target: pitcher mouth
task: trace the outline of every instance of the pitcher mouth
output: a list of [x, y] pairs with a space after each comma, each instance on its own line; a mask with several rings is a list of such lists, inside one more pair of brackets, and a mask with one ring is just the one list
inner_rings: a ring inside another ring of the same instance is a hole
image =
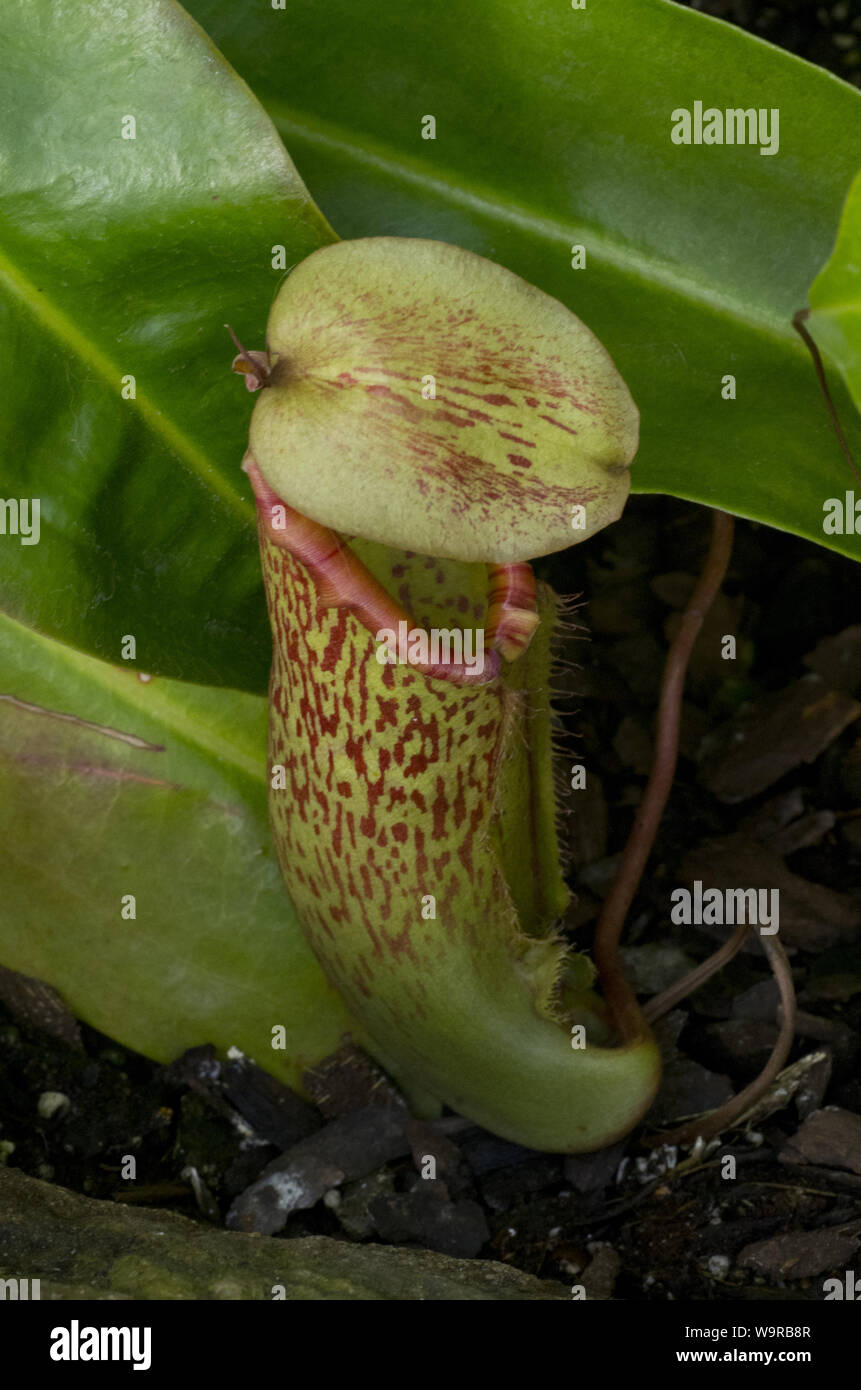
[[[261, 539], [287, 552], [308, 570], [314, 582], [319, 606], [343, 608], [352, 614], [373, 637], [379, 660], [382, 641], [399, 661], [402, 650], [418, 652], [407, 663], [426, 676], [461, 686], [485, 685], [499, 678], [504, 660], [511, 660], [527, 647], [538, 619], [531, 611], [530, 594], [534, 599], [534, 584], [529, 566], [490, 567], [488, 580], [489, 626], [481, 635], [481, 661], [474, 659], [479, 641], [474, 633], [475, 649], [469, 648], [463, 632], [459, 649], [452, 630], [426, 633], [370, 572], [342, 536], [287, 505], [266, 480], [250, 448], [244, 454], [241, 468], [249, 477], [256, 502]], [[500, 583], [500, 570], [505, 570], [507, 583]], [[397, 636], [403, 633], [406, 639], [400, 644]], [[518, 571], [509, 578], [507, 569]]]

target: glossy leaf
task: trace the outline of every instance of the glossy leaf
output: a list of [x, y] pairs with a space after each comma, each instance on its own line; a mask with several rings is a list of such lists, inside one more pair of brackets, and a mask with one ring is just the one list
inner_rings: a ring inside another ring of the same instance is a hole
[[[158, 678], [143, 683], [134, 672], [96, 661], [0, 616], [0, 889], [2, 896], [0, 964], [54, 984], [77, 1016], [128, 1046], [164, 1062], [195, 1044], [237, 1045], [271, 1072], [298, 1086], [302, 1070], [335, 1049], [345, 1029], [361, 1037], [308, 949], [281, 883], [267, 822], [265, 781], [266, 700], [247, 694], [188, 685]], [[285, 1050], [272, 1050], [272, 1028], [285, 1027]]]
[[[311, 191], [341, 236], [408, 235], [452, 241], [494, 259], [566, 303], [598, 335], [625, 379], [641, 412], [641, 447], [631, 473], [634, 491], [663, 491], [726, 508], [858, 556], [858, 537], [823, 535], [822, 504], [843, 483], [845, 466], [819, 400], [811, 364], [790, 323], [831, 248], [841, 206], [861, 159], [861, 94], [827, 74], [730, 26], [660, 0], [591, 0], [583, 10], [545, 0], [452, 0], [444, 6], [404, 5], [397, 0], [291, 0], [286, 10], [238, 7], [230, 0], [190, 0], [190, 8], [266, 105]], [[761, 155], [760, 144], [673, 144], [673, 112], [709, 107], [779, 112], [777, 152]], [[576, 245], [585, 248], [586, 268], [572, 269]], [[726, 376], [735, 377], [736, 399], [722, 397]], [[856, 446], [861, 440], [860, 422], [849, 420]]]
[[861, 410], [861, 171], [852, 186], [843, 211], [837, 241], [831, 256], [811, 287], [810, 304], [813, 311], [808, 326], [819, 346], [831, 356], [841, 370], [857, 406]]
[[313, 204], [263, 110], [190, 17], [170, 0], [149, 0], [123, 7], [85, 0], [58, 6], [51, 0], [8, 0], [0, 9], [4, 78], [0, 95], [0, 373], [0, 496], [40, 500], [40, 540], [33, 546], [0, 534], [0, 609], [33, 627], [117, 662], [125, 634], [136, 636], [140, 668], [209, 683], [265, 690], [270, 653], [249, 488], [240, 468], [251, 402], [229, 370], [233, 350], [223, 324], [259, 337], [284, 268], [273, 268], [273, 247], [281, 245], [287, 267], [335, 237]]

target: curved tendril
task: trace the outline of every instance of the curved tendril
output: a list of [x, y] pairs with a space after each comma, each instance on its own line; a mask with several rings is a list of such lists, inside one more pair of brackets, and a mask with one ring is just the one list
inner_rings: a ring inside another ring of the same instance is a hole
[[829, 416], [842, 451], [856, 479], [861, 483], [861, 473], [856, 465], [846, 438], [830, 392], [820, 352], [805, 323], [811, 312], [808, 307], [796, 312], [792, 320], [793, 326], [799, 334], [810, 353]]
[[741, 923], [736, 929], [732, 936], [716, 951], [673, 985], [650, 1000], [642, 1008], [643, 1015], [649, 1023], [653, 1023], [665, 1015], [683, 999], [701, 987], [716, 973], [732, 960], [742, 947], [750, 929], [750, 923]]
[[594, 954], [604, 994], [623, 1044], [643, 1035], [647, 1025], [633, 991], [622, 970], [618, 952], [622, 928], [656, 838], [658, 827], [672, 786], [677, 762], [680, 715], [685, 675], [691, 651], [705, 617], [724, 580], [731, 554], [734, 525], [732, 517], [722, 511], [714, 511], [711, 542], [707, 559], [669, 651], [664, 670], [657, 719], [656, 751], [649, 780], [620, 864], [601, 912], [595, 936]]
[[793, 1042], [796, 1022], [796, 1000], [790, 965], [783, 948], [776, 939], [762, 935], [762, 942], [779, 989], [781, 1005], [779, 1034], [767, 1064], [754, 1081], [721, 1107], [672, 1131], [653, 1136], [643, 1142], [645, 1147], [651, 1148], [695, 1142], [698, 1138], [709, 1139], [727, 1129], [757, 1102], [773, 1082], [785, 1065]]

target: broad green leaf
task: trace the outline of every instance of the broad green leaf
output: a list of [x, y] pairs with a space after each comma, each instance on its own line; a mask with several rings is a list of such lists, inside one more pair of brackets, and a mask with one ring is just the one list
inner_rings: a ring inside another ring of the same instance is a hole
[[829, 353], [843, 374], [857, 406], [861, 410], [861, 171], [852, 186], [843, 211], [836, 244], [830, 258], [810, 288], [810, 304], [813, 311], [808, 326], [819, 346]]
[[[133, 671], [104, 664], [0, 616], [0, 964], [54, 984], [77, 1016], [137, 1051], [166, 1062], [195, 1044], [236, 1045], [290, 1084], [298, 1085], [302, 1071], [336, 1048], [344, 1030], [360, 1037], [336, 991], [329, 986], [303, 938], [275, 863], [266, 813], [266, 701], [259, 697], [154, 678], [143, 683]], [[272, 1029], [282, 1024], [286, 1032], [286, 1050], [272, 1050]]]
[[[136, 636], [139, 668], [212, 684], [264, 691], [270, 652], [250, 491], [239, 467], [247, 436], [251, 400], [229, 369], [234, 350], [223, 325], [259, 340], [283, 269], [273, 268], [272, 247], [284, 246], [287, 268], [335, 237], [312, 202], [263, 110], [194, 22], [171, 0], [142, 0], [132, 5], [86, 0], [6, 0], [0, 9], [4, 78], [0, 92], [0, 498], [41, 500], [39, 544], [0, 533], [0, 610], [41, 631], [117, 662], [125, 634]], [[126, 377], [134, 377], [135, 399], [122, 397]]]
[[[661, 0], [592, 0], [581, 10], [564, 0], [471, 0], [405, 5], [398, 0], [289, 0], [285, 9], [238, 6], [230, 0], [190, 0], [190, 8], [267, 107], [316, 200], [342, 236], [405, 235], [449, 240], [496, 260], [563, 301], [597, 334], [621, 371], [641, 412], [641, 446], [631, 472], [634, 491], [662, 491], [729, 509], [859, 557], [859, 538], [823, 535], [823, 502], [844, 483], [845, 465], [823, 410], [809, 359], [790, 322], [807, 301], [808, 286], [831, 250], [840, 209], [861, 159], [861, 94], [831, 76], [736, 29]], [[764, 109], [764, 148], [772, 144], [771, 108], [779, 112], [775, 153], [760, 153], [760, 144], [673, 144], [673, 112], [698, 103], [719, 109]], [[572, 269], [572, 246], [585, 247], [586, 268]], [[724, 377], [736, 377], [736, 399], [721, 396]], [[849, 420], [855, 446], [861, 442], [861, 423]], [[845, 417], [848, 397], [841, 387], [836, 403]]]

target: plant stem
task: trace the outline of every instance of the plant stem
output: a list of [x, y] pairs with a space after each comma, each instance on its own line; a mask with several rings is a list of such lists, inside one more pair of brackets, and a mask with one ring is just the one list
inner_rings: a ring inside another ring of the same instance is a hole
[[643, 1015], [650, 1024], [664, 1016], [684, 998], [698, 989], [719, 970], [731, 961], [742, 947], [750, 929], [750, 923], [741, 923], [736, 929], [732, 936], [717, 950], [683, 977], [643, 1006]]
[[761, 940], [778, 985], [781, 1003], [779, 1035], [768, 1062], [754, 1081], [721, 1107], [668, 1133], [663, 1133], [647, 1141], [645, 1146], [651, 1148], [669, 1144], [675, 1145], [713, 1137], [729, 1127], [757, 1102], [776, 1078], [786, 1063], [794, 1037], [796, 1021], [796, 1000], [790, 965], [783, 949], [777, 940], [763, 935]]
[[594, 953], [605, 998], [609, 1006], [623, 1044], [643, 1035], [646, 1025], [635, 995], [622, 970], [618, 950], [623, 925], [651, 851], [674, 778], [677, 761], [680, 714], [685, 675], [692, 648], [707, 613], [724, 580], [731, 553], [734, 525], [732, 517], [722, 511], [714, 511], [711, 543], [708, 556], [666, 660], [658, 709], [656, 750], [650, 777], [618, 870], [601, 912], [595, 936]]
[[830, 393], [820, 352], [814, 340], [805, 325], [805, 320], [810, 316], [810, 308], [798, 310], [792, 320], [794, 327], [801, 337], [810, 352], [818, 380], [832, 424], [842, 451], [856, 479], [861, 483], [861, 475], [856, 465], [847, 441]]

